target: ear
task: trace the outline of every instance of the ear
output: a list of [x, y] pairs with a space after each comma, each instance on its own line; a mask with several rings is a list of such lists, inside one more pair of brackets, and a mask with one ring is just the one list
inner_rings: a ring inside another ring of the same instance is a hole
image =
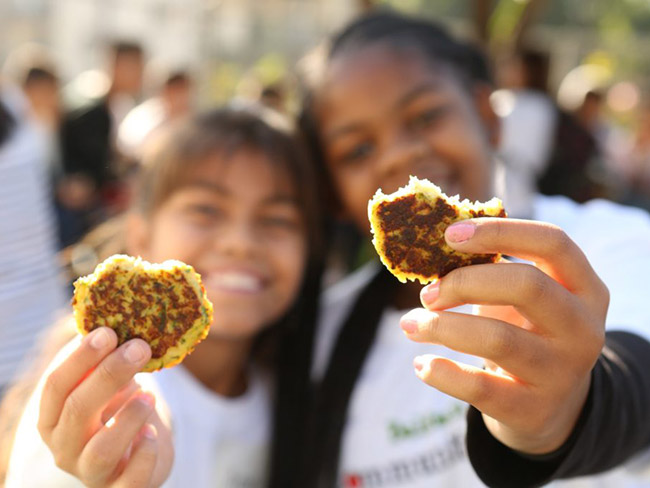
[[476, 83], [473, 88], [475, 105], [480, 118], [487, 132], [489, 142], [494, 150], [498, 150], [501, 140], [501, 121], [493, 109], [490, 101], [490, 97], [493, 91], [493, 87], [486, 83]]
[[138, 212], [132, 211], [127, 214], [126, 219], [126, 230], [125, 243], [127, 251], [130, 255], [137, 256], [146, 256], [149, 254], [150, 240], [150, 225], [143, 215]]

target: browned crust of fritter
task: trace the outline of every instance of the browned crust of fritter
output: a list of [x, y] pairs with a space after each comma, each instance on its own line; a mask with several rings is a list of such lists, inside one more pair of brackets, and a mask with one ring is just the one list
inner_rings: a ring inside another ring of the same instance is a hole
[[[411, 273], [429, 279], [441, 278], [454, 269], [463, 266], [495, 262], [499, 256], [495, 254], [471, 254], [459, 253], [448, 246], [444, 238], [445, 229], [455, 221], [461, 220], [460, 212], [441, 198], [436, 198], [434, 206], [417, 194], [410, 194], [391, 201], [381, 202], [377, 207], [377, 214], [383, 239], [383, 249], [379, 250], [390, 268], [398, 268], [403, 272]], [[469, 210], [471, 217], [506, 217], [506, 211], [502, 208], [498, 215], [488, 215], [482, 210]]]
[[[121, 344], [133, 338], [140, 338], [149, 343], [152, 349], [152, 359], [163, 357], [169, 348], [176, 344], [183, 335], [201, 315], [200, 308], [201, 302], [184, 277], [181, 271], [158, 271], [154, 280], [143, 274], [135, 274], [128, 283], [134, 294], [134, 299], [129, 310], [120, 299], [124, 289], [116, 284], [116, 276], [119, 271], [114, 270], [104, 274], [89, 290], [92, 302], [99, 305], [87, 308], [82, 327], [87, 333], [97, 328], [98, 318], [108, 315], [123, 314], [123, 324], [112, 327], [118, 336], [118, 343]], [[143, 316], [142, 311], [155, 305], [159, 312], [158, 316]], [[143, 284], [151, 279], [154, 293], [146, 293]], [[174, 283], [182, 289], [182, 300], [174, 291]], [[73, 307], [76, 302], [73, 298]]]

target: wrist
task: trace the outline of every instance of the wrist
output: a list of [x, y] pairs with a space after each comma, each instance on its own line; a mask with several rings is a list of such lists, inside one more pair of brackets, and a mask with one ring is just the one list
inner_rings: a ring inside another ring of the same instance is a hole
[[566, 445], [571, 435], [575, 430], [587, 401], [591, 384], [591, 373], [582, 384], [574, 390], [572, 397], [568, 402], [564, 402], [561, 410], [552, 414], [545, 420], [535, 419], [522, 428], [512, 428], [482, 413], [483, 420], [490, 434], [507, 447], [524, 456], [543, 457], [553, 454]]

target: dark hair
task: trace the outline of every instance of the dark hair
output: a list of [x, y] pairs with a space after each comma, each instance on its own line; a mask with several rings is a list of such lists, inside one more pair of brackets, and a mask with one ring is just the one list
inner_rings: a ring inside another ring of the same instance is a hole
[[179, 84], [186, 84], [191, 82], [191, 77], [188, 72], [184, 71], [174, 71], [169, 73], [167, 77], [164, 80], [164, 86], [168, 87]]
[[15, 125], [15, 121], [14, 118], [4, 104], [0, 103], [0, 147], [4, 144], [9, 137], [11, 132]]
[[58, 83], [58, 78], [54, 72], [44, 67], [32, 67], [27, 72], [23, 81], [23, 87], [26, 87], [34, 83], [42, 82], [43, 81], [53, 83]]
[[[383, 312], [383, 304], [392, 302], [398, 282], [383, 268], [360, 294], [342, 326], [323, 380], [314, 394], [314, 402], [311, 414], [311, 434], [303, 451], [308, 453], [309, 459], [302, 459], [306, 470], [300, 486], [329, 488], [337, 485], [338, 464], [342, 434], [346, 421], [348, 406], [355, 383], [372, 343]], [[492, 77], [488, 63], [479, 48], [459, 41], [450, 36], [444, 28], [431, 22], [407, 17], [388, 11], [380, 11], [363, 16], [353, 21], [332, 39], [325, 54], [321, 53], [320, 64], [308, 66], [316, 76], [322, 75], [328, 63], [337, 57], [371, 45], [382, 44], [399, 49], [411, 49], [421, 54], [426, 62], [444, 64], [456, 76], [468, 92], [478, 83], [492, 84]], [[341, 208], [324, 156], [315, 110], [319, 80], [312, 77], [307, 83], [303, 106], [299, 119], [299, 126], [309, 146], [320, 177], [327, 185], [326, 191], [330, 210], [336, 212]]]
[[144, 56], [144, 51], [142, 46], [138, 42], [125, 40], [117, 40], [110, 43], [109, 47], [110, 53], [116, 58], [122, 55], [127, 55]]
[[548, 92], [548, 82], [550, 66], [550, 55], [546, 52], [530, 48], [524, 48], [517, 54], [521, 61], [524, 74], [524, 87], [546, 93]]

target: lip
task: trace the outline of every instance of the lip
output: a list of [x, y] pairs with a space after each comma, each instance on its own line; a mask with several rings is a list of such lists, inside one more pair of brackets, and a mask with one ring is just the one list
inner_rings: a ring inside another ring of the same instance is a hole
[[266, 287], [268, 283], [268, 279], [263, 275], [257, 271], [242, 267], [225, 267], [223, 268], [211, 269], [200, 272], [204, 286], [211, 291], [229, 294], [240, 295], [254, 295], [262, 292]]

